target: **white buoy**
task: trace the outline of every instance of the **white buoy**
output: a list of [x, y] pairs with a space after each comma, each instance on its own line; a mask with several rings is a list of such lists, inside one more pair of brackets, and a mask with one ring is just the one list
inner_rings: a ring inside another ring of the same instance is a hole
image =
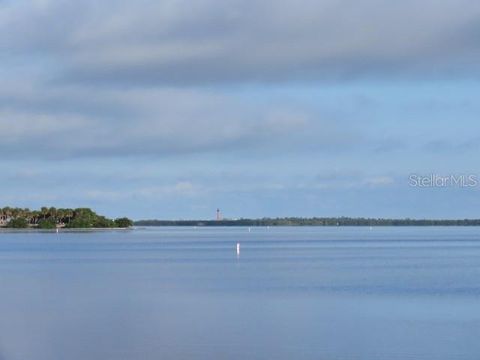
[[236, 251], [237, 255], [240, 255], [240, 243], [237, 243], [236, 246]]
[[59, 233], [59, 229], [57, 227], [56, 229], [56, 233], [58, 234]]

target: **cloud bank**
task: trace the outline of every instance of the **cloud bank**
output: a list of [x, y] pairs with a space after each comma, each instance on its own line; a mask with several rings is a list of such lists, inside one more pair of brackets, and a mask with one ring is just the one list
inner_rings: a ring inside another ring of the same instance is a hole
[[317, 1], [307, 0], [289, 1], [255, 0], [202, 0], [191, 2], [183, 0], [157, 1], [81, 1], [52, 0], [7, 2], [0, 6], [0, 46], [14, 57], [33, 56], [58, 70], [50, 74], [52, 79], [78, 83], [138, 85], [201, 85], [222, 83], [337, 80], [361, 77], [420, 76], [478, 76], [478, 62], [472, 61], [479, 55], [480, 3], [471, 0], [416, 1], [410, 0], [392, 3], [388, 0], [366, 0], [362, 1], [330, 0]]
[[[286, 144], [294, 148], [344, 148], [348, 145], [365, 142], [367, 137], [355, 128], [355, 119], [333, 117], [291, 101], [255, 101], [255, 94], [245, 97], [238, 88], [246, 84], [293, 86], [297, 84], [330, 84], [352, 79], [424, 78], [477, 77], [479, 64], [475, 61], [480, 47], [477, 40], [480, 27], [480, 4], [472, 1], [403, 1], [395, 4], [385, 0], [346, 1], [338, 0], [310, 1], [199, 0], [192, 3], [184, 0], [154, 1], [101, 1], [32, 0], [0, 2], [0, 48], [2, 52], [0, 76], [0, 149], [8, 158], [31, 154], [49, 158], [86, 156], [163, 155], [259, 148], [277, 151]], [[377, 149], [386, 149], [381, 140], [368, 140], [378, 142]]]

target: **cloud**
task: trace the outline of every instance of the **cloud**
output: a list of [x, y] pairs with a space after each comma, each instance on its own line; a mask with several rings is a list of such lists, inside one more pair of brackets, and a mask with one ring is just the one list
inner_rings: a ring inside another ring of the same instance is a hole
[[276, 147], [287, 141], [301, 143], [300, 135], [310, 126], [309, 115], [282, 104], [258, 105], [239, 100], [233, 96], [186, 89], [98, 89], [92, 90], [79, 87], [55, 87], [51, 89], [33, 90], [29, 88], [20, 87], [15, 89], [0, 89], [0, 150], [4, 155], [4, 159], [15, 158], [30, 154], [38, 158], [61, 158], [103, 156], [150, 155], [161, 156], [222, 150], [229, 151], [254, 148]]
[[92, 200], [103, 200], [114, 201], [131, 198], [152, 199], [162, 199], [170, 197], [193, 197], [202, 194], [205, 190], [202, 186], [194, 184], [189, 181], [180, 181], [173, 184], [167, 184], [159, 186], [153, 186], [136, 188], [132, 190], [113, 191], [111, 190], [89, 190], [85, 191], [86, 198]]
[[394, 4], [386, 0], [367, 0], [360, 2], [341, 0], [274, 2], [270, 0], [198, 0], [193, 4], [184, 0], [152, 1], [109, 1], [26, 0], [0, 3], [0, 81], [0, 149], [5, 159], [26, 157], [49, 158], [156, 156], [241, 151], [287, 152], [326, 151], [337, 153], [368, 145], [379, 153], [407, 148], [402, 139], [390, 138], [383, 142], [364, 131], [359, 123], [360, 104], [349, 113], [343, 113], [340, 98], [338, 105], [328, 98], [330, 114], [318, 107], [301, 104], [291, 98], [255, 98], [255, 85], [250, 94], [241, 93], [239, 83], [261, 83], [264, 89], [277, 82], [315, 82], [340, 80], [360, 76], [379, 78], [409, 74], [420, 78], [438, 70], [444, 74], [461, 69], [475, 71], [477, 64], [463, 65], [479, 50], [470, 39], [475, 37], [480, 6], [466, 0], [427, 1], [420, 3], [411, 0]]
[[335, 170], [326, 171], [316, 175], [313, 179], [306, 179], [307, 181], [300, 183], [296, 186], [301, 189], [329, 189], [333, 190], [338, 189], [360, 189], [393, 186], [396, 182], [396, 178], [398, 181], [398, 176], [369, 174], [358, 170]]
[[57, 70], [50, 76], [59, 80], [77, 83], [145, 85], [201, 85], [222, 83], [335, 80], [362, 77], [381, 78], [395, 76], [419, 77], [478, 76], [478, 64], [471, 60], [478, 57], [480, 47], [477, 40], [480, 26], [480, 4], [469, 0], [419, 1], [410, 0], [393, 3], [389, 0], [350, 1], [346, 0], [290, 0], [281, 2], [270, 0], [199, 0], [192, 3], [184, 0], [154, 1], [81, 1], [52, 0], [48, 1], [28, 1], [5, 3], [0, 10], [0, 45], [13, 56], [33, 56], [41, 58]]
[[428, 142], [423, 146], [422, 150], [435, 153], [466, 153], [479, 150], [480, 144], [480, 137], [476, 136], [465, 138], [457, 140], [451, 138], [445, 138], [435, 139]]

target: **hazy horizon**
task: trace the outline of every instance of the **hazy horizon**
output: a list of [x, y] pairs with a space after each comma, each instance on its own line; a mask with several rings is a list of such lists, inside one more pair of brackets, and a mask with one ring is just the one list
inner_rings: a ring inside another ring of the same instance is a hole
[[479, 123], [479, 54], [480, 3], [462, 0], [392, 2], [387, 0], [354, 2], [339, 1], [203, 0], [192, 3], [179, 0], [165, 1], [124, 1], [0, 0], [0, 168], [0, 206], [39, 207], [90, 207], [107, 216], [127, 216], [137, 219], [212, 219], [218, 207], [227, 218], [339, 216], [401, 218], [480, 218], [477, 198], [479, 187], [459, 185], [420, 187], [410, 184], [409, 176], [480, 176], [477, 158], [480, 148]]

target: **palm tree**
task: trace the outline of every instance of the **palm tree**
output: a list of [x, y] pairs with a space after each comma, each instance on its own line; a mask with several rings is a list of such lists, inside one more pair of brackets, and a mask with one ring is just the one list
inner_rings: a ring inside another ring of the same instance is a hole
[[74, 211], [71, 209], [67, 209], [66, 213], [67, 223], [70, 223], [71, 220], [75, 215]]
[[48, 211], [49, 213], [49, 217], [53, 217], [56, 221], [57, 213], [57, 209], [54, 207], [50, 207]]
[[48, 214], [49, 209], [46, 207], [42, 207], [40, 210], [44, 220], [45, 220]]
[[19, 215], [19, 209], [17, 208], [12, 208], [10, 212], [12, 218], [17, 218]]
[[9, 207], [5, 207], [3, 210], [3, 211], [5, 215], [5, 220], [8, 220], [12, 215], [12, 209]]
[[56, 220], [57, 224], [62, 224], [64, 223], [64, 219], [66, 211], [65, 209], [61, 208], [60, 208], [56, 210], [56, 216], [57, 216]]

